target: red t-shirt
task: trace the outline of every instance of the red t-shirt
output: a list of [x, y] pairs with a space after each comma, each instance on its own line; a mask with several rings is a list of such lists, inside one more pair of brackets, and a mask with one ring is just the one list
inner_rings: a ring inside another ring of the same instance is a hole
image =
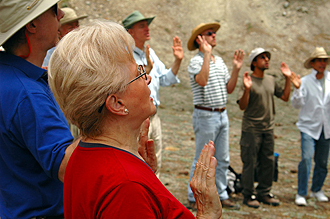
[[103, 218], [144, 218], [194, 218], [191, 212], [184, 207], [161, 183], [151, 169], [146, 163], [129, 152], [105, 145], [80, 142], [79, 145], [73, 153], [66, 168], [64, 186], [64, 210], [66, 219]]

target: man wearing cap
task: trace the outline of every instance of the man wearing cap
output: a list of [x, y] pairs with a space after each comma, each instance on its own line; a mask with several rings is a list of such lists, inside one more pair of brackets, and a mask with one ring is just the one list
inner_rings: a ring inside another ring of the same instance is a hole
[[296, 124], [301, 134], [301, 160], [298, 167], [298, 183], [297, 194], [295, 200], [295, 204], [302, 206], [307, 206], [306, 198], [308, 191], [308, 184], [310, 172], [312, 165], [313, 156], [315, 164], [312, 181], [311, 192], [310, 196], [316, 198], [317, 201], [324, 202], [328, 202], [328, 197], [325, 196], [323, 191], [321, 190], [327, 175], [327, 166], [329, 153], [330, 139], [330, 76], [329, 72], [326, 68], [330, 57], [322, 47], [316, 47], [308, 59], [305, 61], [304, 66], [307, 69], [312, 69], [310, 74], [302, 77], [295, 89], [291, 98], [292, 106], [297, 109], [300, 109], [298, 122]]
[[[138, 11], [134, 11], [122, 21], [123, 25], [135, 41], [135, 46], [133, 55], [138, 65], [145, 65], [146, 71], [152, 78], [151, 82], [148, 86], [151, 91], [151, 97], [156, 107], [160, 106], [159, 95], [159, 90], [160, 86], [171, 86], [169, 85], [180, 83], [180, 81], [177, 76], [183, 56], [183, 51], [180, 40], [176, 35], [173, 39], [173, 54], [175, 59], [170, 69], [166, 69], [165, 65], [160, 60], [153, 49], [150, 48], [149, 45], [145, 45], [146, 41], [150, 40], [149, 26], [155, 17], [145, 17]], [[157, 112], [150, 119], [150, 124], [148, 136], [154, 140], [157, 158], [158, 168], [156, 174], [158, 178], [160, 174], [161, 161], [162, 145], [161, 122]]]
[[[280, 87], [273, 76], [264, 73], [269, 67], [269, 61], [271, 57], [271, 53], [261, 48], [256, 48], [250, 53], [249, 57], [250, 69], [254, 72], [250, 75], [246, 71], [243, 76], [243, 84], [238, 95], [239, 99], [238, 102], [240, 109], [244, 111], [242, 122], [242, 131], [240, 143], [241, 147], [241, 157], [243, 164], [241, 183], [243, 189], [242, 193], [244, 196], [243, 204], [254, 208], [258, 208], [261, 202], [274, 206], [279, 206], [279, 200], [274, 197], [270, 192], [272, 186], [274, 171], [274, 118], [275, 114], [274, 95], [284, 101], [288, 101], [290, 93], [291, 82], [290, 84], [291, 71], [283, 61], [281, 64], [281, 71], [285, 78], [285, 84], [284, 89]], [[254, 189], [254, 172], [257, 168], [258, 182], [258, 186]]]
[[[65, 7], [67, 8], [61, 8], [61, 10], [65, 13], [63, 18], [60, 20], [61, 26], [59, 29], [59, 39], [61, 39], [67, 34], [73, 30], [79, 27], [79, 20], [89, 17], [87, 15], [77, 16], [76, 12], [71, 8]], [[54, 51], [56, 47], [54, 47], [49, 50], [48, 51], [46, 56], [43, 62], [42, 66], [47, 67], [51, 56]]]
[[[190, 176], [190, 180], [193, 175], [198, 158], [204, 145], [210, 140], [214, 141], [215, 147], [215, 156], [217, 160], [216, 177], [215, 176], [217, 189], [223, 207], [238, 210], [240, 206], [231, 201], [226, 190], [227, 186], [227, 173], [229, 165], [229, 123], [226, 109], [227, 93], [232, 93], [235, 88], [239, 71], [243, 62], [244, 52], [241, 50], [235, 52], [233, 60], [233, 69], [230, 77], [227, 67], [221, 57], [217, 56], [213, 53], [213, 49], [216, 45], [216, 32], [220, 27], [220, 23], [201, 23], [192, 30], [192, 33], [187, 45], [190, 51], [197, 49], [200, 51], [190, 60], [188, 68], [193, 95], [193, 103], [195, 106], [193, 113], [193, 126], [195, 134], [195, 141], [196, 147], [195, 156], [191, 167]], [[191, 208], [195, 209], [196, 203], [188, 183], [188, 198]]]
[[3, 0], [0, 3], [0, 44], [5, 50], [0, 53], [0, 177], [0, 215], [1, 219], [13, 218], [17, 219], [24, 218], [63, 218], [63, 184], [65, 168], [68, 160], [76, 145], [71, 134], [65, 118], [48, 87], [46, 71], [41, 66], [48, 49], [52, 48], [58, 42], [58, 29], [60, 25], [60, 20], [64, 14], [57, 6], [58, 0], [19, 0], [15, 1]]

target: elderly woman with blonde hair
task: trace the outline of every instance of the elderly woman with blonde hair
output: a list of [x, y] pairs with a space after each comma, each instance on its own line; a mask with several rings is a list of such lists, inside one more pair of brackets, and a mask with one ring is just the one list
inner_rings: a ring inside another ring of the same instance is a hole
[[[66, 169], [64, 181], [64, 210], [66, 219], [75, 218], [194, 218], [193, 214], [182, 205], [162, 184], [155, 175], [153, 168], [157, 166], [152, 162], [155, 154], [152, 154], [153, 142], [145, 140], [147, 133], [144, 128], [144, 137], [139, 139], [142, 124], [148, 125], [147, 118], [155, 113], [156, 108], [153, 103], [148, 86], [150, 82], [150, 77], [146, 75], [143, 66], [137, 66], [133, 57], [134, 40], [121, 25], [106, 21], [95, 21], [94, 23], [71, 32], [62, 39], [53, 54], [49, 66], [49, 84], [59, 105], [68, 119], [79, 128], [82, 139], [70, 158]], [[197, 201], [197, 209], [196, 218], [220, 218], [222, 210], [215, 185], [215, 172], [216, 162], [214, 156], [214, 144], [210, 142], [204, 148], [200, 158], [191, 184]]]

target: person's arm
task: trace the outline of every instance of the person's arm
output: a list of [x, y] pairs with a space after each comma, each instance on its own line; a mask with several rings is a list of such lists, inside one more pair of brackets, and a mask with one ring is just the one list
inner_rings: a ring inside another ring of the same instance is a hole
[[285, 64], [287, 63], [282, 62], [281, 65], [281, 69], [282, 73], [285, 77], [286, 80], [284, 89], [283, 94], [281, 97], [282, 100], [286, 102], [289, 100], [290, 93], [291, 89], [291, 79], [290, 81], [291, 75], [291, 71], [287, 65]]
[[239, 49], [238, 51], [236, 50], [234, 54], [232, 63], [233, 65], [232, 73], [230, 78], [227, 84], [227, 93], [231, 94], [234, 90], [236, 86], [237, 81], [240, 69], [241, 69], [243, 63], [243, 59], [245, 54], [243, 50]]
[[58, 173], [58, 177], [60, 181], [64, 182], [64, 180], [65, 170], [68, 162], [73, 152], [77, 146], [81, 138], [79, 138], [66, 148], [65, 153], [65, 154], [60, 165]]
[[200, 43], [200, 46], [204, 55], [204, 58], [202, 66], [200, 72], [196, 75], [195, 76], [195, 80], [199, 85], [203, 87], [207, 84], [209, 76], [209, 72], [210, 62], [212, 54], [212, 46], [205, 40], [205, 36], [201, 37], [202, 36], [198, 36], [198, 39]]
[[215, 149], [213, 141], [209, 141], [209, 143], [205, 145], [202, 151], [196, 164], [195, 171], [190, 183], [191, 188], [196, 201], [197, 209], [196, 218], [200, 219], [202, 218], [217, 219], [221, 217], [222, 213], [222, 208], [217, 190], [215, 183], [215, 177], [217, 162], [214, 156]]
[[145, 70], [147, 74], [149, 74], [153, 67], [153, 63], [150, 57], [150, 51], [149, 53], [150, 46], [148, 45], [146, 45], [146, 52], [145, 50], [146, 55], [147, 65], [145, 66]]
[[244, 90], [242, 96], [239, 100], [238, 103], [241, 110], [245, 110], [249, 102], [249, 100], [250, 90], [252, 86], [252, 82], [251, 78], [248, 73], [249, 72], [245, 72], [243, 75], [243, 80]]
[[173, 39], [173, 44], [172, 48], [173, 50], [173, 54], [175, 58], [175, 59], [173, 63], [171, 68], [172, 72], [175, 76], [177, 75], [184, 55], [183, 56], [183, 51], [181, 43], [181, 39], [180, 41], [179, 37], [175, 36]]

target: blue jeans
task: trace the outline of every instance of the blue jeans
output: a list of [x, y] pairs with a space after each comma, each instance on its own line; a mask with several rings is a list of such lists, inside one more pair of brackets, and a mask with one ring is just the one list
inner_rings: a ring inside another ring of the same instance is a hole
[[298, 167], [298, 194], [305, 197], [308, 193], [308, 184], [309, 176], [312, 164], [312, 159], [314, 154], [314, 159], [315, 165], [313, 175], [311, 191], [316, 192], [320, 191], [323, 185], [325, 179], [327, 175], [327, 166], [329, 153], [330, 139], [325, 139], [324, 136], [323, 129], [321, 135], [318, 140], [313, 139], [313, 138], [305, 133], [301, 132], [301, 160]]
[[[196, 146], [195, 155], [191, 168], [190, 175], [190, 181], [193, 175], [195, 168], [196, 163], [205, 144], [207, 144], [209, 140], [213, 141], [215, 145], [215, 157], [217, 161], [216, 173], [215, 178], [215, 182], [220, 199], [221, 200], [225, 200], [229, 198], [226, 190], [228, 182], [227, 181], [227, 173], [229, 165], [229, 122], [226, 110], [221, 113], [219, 112], [212, 112], [198, 109], [194, 109], [193, 116], [193, 126], [195, 134], [195, 142]], [[188, 183], [188, 201], [195, 201], [191, 188]]]

